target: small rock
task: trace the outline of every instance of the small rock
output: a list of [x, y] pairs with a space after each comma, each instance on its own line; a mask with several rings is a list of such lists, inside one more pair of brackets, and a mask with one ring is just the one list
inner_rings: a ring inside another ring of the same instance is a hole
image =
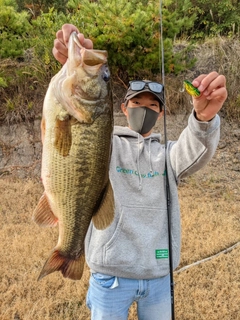
[[225, 141], [220, 141], [218, 145], [218, 149], [224, 149], [227, 145]]
[[13, 320], [21, 320], [20, 316], [19, 316], [18, 312], [15, 312], [15, 314]]

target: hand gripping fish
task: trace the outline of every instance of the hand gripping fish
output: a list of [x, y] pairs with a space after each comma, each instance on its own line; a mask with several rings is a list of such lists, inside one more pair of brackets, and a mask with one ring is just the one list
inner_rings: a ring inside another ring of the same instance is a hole
[[84, 241], [91, 219], [97, 229], [105, 229], [113, 220], [114, 206], [113, 193], [108, 174], [111, 151], [111, 144], [113, 125], [113, 106], [110, 88], [110, 75], [107, 63], [107, 52], [98, 50], [88, 50], [81, 46], [76, 33], [70, 35], [68, 55], [68, 60], [56, 76], [52, 78], [44, 102], [41, 129], [43, 146], [41, 175], [44, 188], [44, 192], [33, 214], [33, 219], [39, 226], [54, 226], [59, 225], [59, 236], [57, 244], [44, 266], [39, 276], [38, 280], [55, 271], [61, 271], [64, 277], [76, 280], [81, 278], [85, 262], [84, 255]]

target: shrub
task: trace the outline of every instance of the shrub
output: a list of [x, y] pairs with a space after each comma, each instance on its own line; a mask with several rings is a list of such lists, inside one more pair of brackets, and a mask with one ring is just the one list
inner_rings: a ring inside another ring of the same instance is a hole
[[[143, 77], [143, 75], [150, 72], [155, 74], [159, 72], [161, 67], [159, 61], [161, 60], [159, 34], [159, 2], [155, 1], [133, 1], [123, 0], [117, 1], [113, 0], [107, 1], [102, 0], [96, 1], [92, 1], [84, 0], [80, 2], [77, 0], [72, 0], [68, 2], [69, 10], [73, 10], [71, 20], [83, 32], [92, 39], [96, 48], [108, 50], [109, 56], [109, 62], [112, 67], [114, 73], [122, 78], [124, 74], [126, 79], [131, 78]], [[189, 66], [187, 59], [180, 61], [179, 56], [175, 56], [173, 52], [173, 45], [174, 37], [179, 31], [185, 20], [178, 17], [176, 12], [171, 12], [164, 6], [163, 11], [164, 45], [165, 49], [165, 68], [166, 72], [177, 73]]]
[[25, 49], [29, 48], [29, 33], [31, 30], [31, 25], [29, 22], [29, 16], [27, 12], [19, 12], [21, 13], [16, 12], [16, 3], [14, 0], [10, 1], [4, 0], [0, 0], [1, 11], [0, 12], [0, 59], [9, 58], [21, 58]]

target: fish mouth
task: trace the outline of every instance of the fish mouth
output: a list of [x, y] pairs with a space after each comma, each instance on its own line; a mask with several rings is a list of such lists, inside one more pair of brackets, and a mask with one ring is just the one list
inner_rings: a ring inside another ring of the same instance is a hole
[[107, 63], [107, 51], [103, 50], [86, 49], [81, 44], [75, 31], [70, 36], [68, 50], [68, 60], [55, 79], [53, 84], [54, 94], [57, 100], [65, 110], [68, 113], [81, 123], [91, 123], [102, 113], [109, 112], [106, 109], [108, 104], [110, 88], [110, 72]]
[[[93, 67], [100, 66], [107, 63], [107, 59], [108, 55], [107, 51], [103, 50], [87, 49], [81, 45], [81, 44], [78, 37], [76, 32], [74, 31], [71, 35], [73, 41], [70, 42], [70, 46], [73, 48], [69, 48], [69, 59], [73, 61], [74, 60], [78, 60], [78, 63], [87, 68], [88, 67]], [[78, 57], [77, 59], [75, 58]]]

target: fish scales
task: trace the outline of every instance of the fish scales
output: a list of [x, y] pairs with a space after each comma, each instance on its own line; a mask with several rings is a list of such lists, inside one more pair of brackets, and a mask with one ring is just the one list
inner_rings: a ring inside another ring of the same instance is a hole
[[[62, 214], [63, 224], [65, 225], [64, 232], [61, 239], [67, 248], [67, 252], [74, 248], [76, 243], [72, 237], [72, 231], [74, 226], [80, 229], [88, 227], [92, 216], [88, 214], [93, 211], [99, 196], [102, 190], [102, 180], [107, 184], [106, 165], [108, 158], [110, 141], [106, 141], [105, 132], [100, 133], [98, 129], [100, 120], [106, 123], [109, 117], [103, 117], [97, 119], [91, 127], [82, 129], [81, 125], [74, 125], [73, 144], [73, 148], [71, 148], [69, 156], [64, 158], [60, 156], [56, 149], [52, 149], [53, 155], [48, 159], [55, 159], [48, 164], [49, 171], [56, 172], [56, 175], [49, 180], [49, 188], [54, 196], [54, 205], [58, 204], [55, 210], [58, 213], [68, 211], [68, 215]], [[90, 144], [88, 138], [91, 134], [95, 136], [94, 143]], [[77, 211], [81, 211], [81, 215], [75, 215]], [[75, 233], [75, 237], [79, 237], [79, 233]], [[76, 148], [79, 144], [82, 148]]]
[[109, 72], [107, 67], [106, 52], [98, 50], [87, 50], [80, 45], [75, 33], [70, 36], [69, 47], [69, 57], [67, 62], [56, 76], [52, 79], [44, 101], [43, 118], [41, 126], [42, 130], [43, 151], [42, 158], [42, 179], [44, 187], [44, 192], [33, 214], [34, 221], [41, 226], [52, 226], [59, 225], [59, 235], [58, 242], [45, 264], [40, 274], [39, 279], [55, 271], [61, 271], [64, 277], [72, 279], [81, 279], [84, 265], [84, 241], [91, 219], [96, 228], [102, 229], [107, 227], [113, 219], [114, 205], [113, 194], [108, 174], [111, 150], [111, 144], [113, 124], [113, 108], [109, 83]]

